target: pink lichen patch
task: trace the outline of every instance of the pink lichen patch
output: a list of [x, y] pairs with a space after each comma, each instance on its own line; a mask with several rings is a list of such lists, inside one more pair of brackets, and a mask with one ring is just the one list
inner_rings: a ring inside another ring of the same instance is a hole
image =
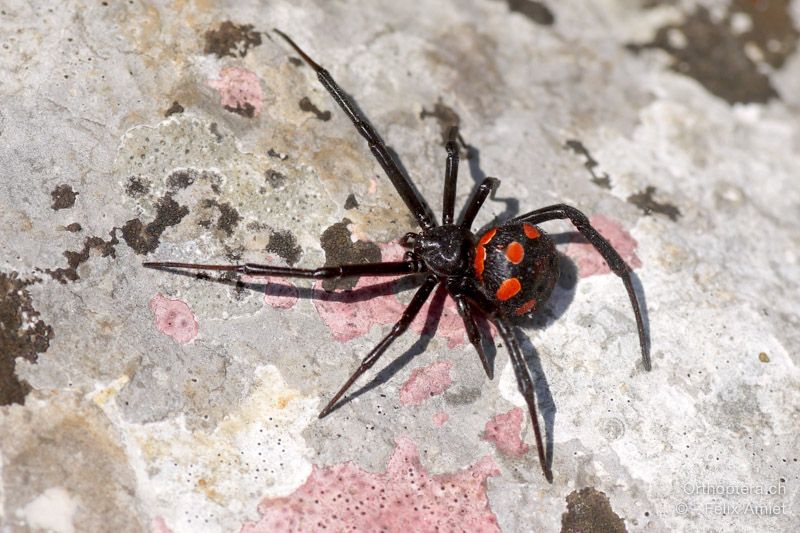
[[[365, 335], [373, 325], [387, 325], [397, 323], [407, 305], [401, 302], [395, 293], [396, 282], [391, 278], [363, 276], [351, 291], [327, 292], [322, 289], [320, 281], [314, 285], [314, 306], [322, 319], [330, 329], [335, 340], [343, 342]], [[433, 334], [428, 324], [430, 314], [440, 315], [435, 333], [447, 338], [449, 349], [465, 343], [465, 330], [454, 301], [447, 295], [443, 300], [434, 295], [425, 304], [409, 328], [417, 334]], [[380, 246], [383, 261], [401, 261], [405, 251], [398, 243], [385, 243]]]
[[485, 457], [467, 469], [455, 473], [431, 476], [421, 465], [416, 445], [409, 438], [397, 438], [397, 446], [384, 472], [375, 473], [363, 470], [351, 462], [320, 469], [315, 467], [304, 485], [287, 497], [263, 500], [259, 505], [260, 520], [245, 524], [241, 533], [255, 533], [285, 531], [376, 531], [399, 532], [467, 531], [479, 533], [500, 532], [496, 517], [489, 507], [486, 491], [486, 477], [499, 475], [499, 469], [490, 457]]
[[168, 527], [164, 518], [160, 516], [158, 516], [151, 521], [151, 525], [150, 529], [151, 533], [173, 533], [172, 529]]
[[[632, 269], [643, 266], [635, 252], [638, 242], [618, 222], [602, 214], [591, 216], [589, 221], [617, 251]], [[609, 274], [611, 270], [594, 247], [586, 239], [580, 242], [570, 243], [563, 252], [577, 264], [579, 271], [579, 277], [584, 278], [594, 275]]]
[[240, 67], [227, 67], [220, 71], [217, 79], [208, 79], [207, 84], [218, 91], [221, 105], [228, 110], [250, 118], [259, 115], [263, 104], [263, 93], [259, 77], [251, 71]]
[[173, 338], [176, 342], [184, 344], [190, 342], [197, 336], [199, 328], [196, 318], [187, 304], [180, 300], [172, 300], [165, 297], [158, 292], [149, 302], [149, 306], [155, 317], [155, 324], [158, 330], [167, 335]]
[[[296, 286], [290, 281], [286, 279], [249, 275], [245, 275], [240, 279], [245, 283], [251, 283], [265, 286], [264, 303], [276, 309], [287, 309], [293, 307], [297, 302], [299, 296], [299, 292]], [[265, 264], [270, 265], [276, 263], [272, 257], [268, 257], [263, 260]]]
[[436, 427], [441, 427], [447, 422], [449, 418], [449, 414], [444, 411], [438, 411], [432, 415], [432, 421]]
[[[466, 342], [464, 325], [463, 321], [458, 313], [455, 301], [447, 294], [443, 300], [435, 296], [428, 300], [410, 326], [411, 330], [419, 334], [436, 334], [447, 339], [448, 343], [448, 348], [453, 348]], [[430, 314], [435, 314], [440, 316], [434, 332], [427, 324]]]
[[450, 371], [453, 365], [452, 361], [447, 360], [435, 362], [425, 367], [418, 368], [413, 370], [410, 377], [402, 386], [400, 390], [400, 400], [403, 405], [419, 405], [430, 398], [441, 394], [449, 387], [452, 382]]
[[[394, 323], [400, 318], [405, 307], [394, 294], [394, 280], [384, 277], [362, 276], [354, 287], [351, 291], [327, 292], [322, 289], [321, 281], [314, 284], [314, 306], [322, 319], [330, 329], [336, 341], [345, 342], [367, 333], [373, 325], [382, 325]], [[404, 250], [398, 243], [388, 243], [381, 246], [382, 261], [394, 261], [402, 259]]]
[[399, 301], [393, 292], [393, 282], [385, 278], [365, 276], [360, 278], [353, 290], [347, 291], [328, 292], [322, 289], [321, 281], [314, 284], [314, 306], [322, 319], [331, 331], [334, 339], [340, 342], [345, 342], [367, 333], [373, 325], [383, 325], [393, 323], [399, 319], [405, 306]]
[[503, 454], [518, 459], [524, 456], [529, 449], [528, 445], [523, 442], [520, 436], [524, 414], [522, 409], [518, 407], [504, 414], [498, 414], [486, 423], [485, 429], [482, 438], [495, 444], [496, 448]]
[[262, 283], [266, 285], [264, 299], [265, 304], [277, 309], [287, 309], [292, 307], [297, 303], [299, 292], [296, 286], [289, 281], [276, 278], [258, 278], [258, 283]]

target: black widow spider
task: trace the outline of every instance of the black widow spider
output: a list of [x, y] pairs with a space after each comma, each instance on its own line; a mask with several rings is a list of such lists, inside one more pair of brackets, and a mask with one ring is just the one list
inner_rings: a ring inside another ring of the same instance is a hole
[[319, 80], [367, 141], [370, 149], [421, 228], [421, 233], [408, 233], [399, 241], [407, 250], [403, 261], [345, 265], [312, 269], [299, 269], [248, 263], [233, 265], [197, 264], [170, 262], [147, 262], [142, 265], [149, 268], [227, 271], [248, 275], [322, 279], [359, 276], [393, 276], [422, 273], [428, 274], [398, 321], [391, 330], [363, 360], [358, 368], [321, 411], [319, 417], [327, 416], [357, 378], [373, 366], [394, 340], [408, 328], [436, 286], [442, 282], [456, 303], [470, 341], [475, 348], [488, 377], [493, 379], [493, 370], [483, 350], [481, 336], [474, 317], [475, 312], [492, 322], [507, 346], [520, 391], [528, 406], [535, 435], [539, 461], [546, 479], [552, 483], [552, 472], [546, 460], [536, 410], [533, 380], [507, 317], [528, 315], [548, 299], [558, 278], [558, 259], [553, 241], [536, 224], [555, 219], [569, 219], [602, 256], [614, 273], [622, 279], [633, 307], [637, 325], [644, 368], [649, 371], [651, 367], [643, 322], [629, 267], [612, 246], [593, 228], [584, 214], [571, 206], [559, 204], [536, 210], [489, 229], [478, 239], [471, 233], [471, 225], [487, 197], [501, 182], [495, 178], [486, 178], [469, 201], [461, 220], [453, 222], [458, 164], [457, 129], [452, 127], [446, 147], [447, 154], [441, 226], [433, 219], [419, 193], [399, 168], [382, 140], [350, 98], [336, 83], [329, 73], [312, 59], [287, 35], [276, 29], [276, 33], [284, 39], [316, 73]]

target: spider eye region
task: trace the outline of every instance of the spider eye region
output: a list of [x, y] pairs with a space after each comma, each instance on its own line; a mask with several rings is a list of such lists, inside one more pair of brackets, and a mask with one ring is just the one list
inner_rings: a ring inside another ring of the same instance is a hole
[[546, 233], [534, 225], [522, 222], [505, 225], [488, 229], [478, 240], [473, 257], [473, 272], [485, 296], [489, 299], [507, 316], [520, 316], [533, 311], [550, 297], [559, 275], [558, 258], [554, 243]]

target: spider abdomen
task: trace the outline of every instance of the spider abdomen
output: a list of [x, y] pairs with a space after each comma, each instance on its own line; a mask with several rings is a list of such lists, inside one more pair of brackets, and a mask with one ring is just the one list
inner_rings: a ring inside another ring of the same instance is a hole
[[559, 273], [557, 253], [553, 242], [546, 233], [530, 223], [514, 223], [488, 229], [480, 238], [476, 246], [473, 266], [476, 277], [484, 294], [507, 316], [518, 316], [531, 312], [548, 299], [557, 281]]

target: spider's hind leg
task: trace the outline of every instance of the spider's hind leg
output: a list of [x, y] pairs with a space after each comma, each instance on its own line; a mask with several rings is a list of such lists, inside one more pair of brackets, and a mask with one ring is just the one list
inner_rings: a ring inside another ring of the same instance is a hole
[[488, 378], [493, 380], [494, 370], [483, 349], [482, 343], [482, 339], [471, 308], [466, 297], [462, 295], [455, 295], [451, 294], [457, 305], [457, 309], [464, 323], [468, 338], [476, 350], [480, 360]]
[[515, 218], [512, 222], [527, 222], [535, 225], [546, 221], [560, 219], [569, 219], [579, 231], [594, 247], [601, 255], [613, 272], [622, 279], [630, 300], [635, 316], [639, 338], [643, 365], [646, 370], [651, 371], [651, 362], [647, 337], [639, 301], [634, 289], [630, 267], [613, 247], [590, 223], [585, 214], [573, 207], [563, 204], [557, 204], [533, 211]]
[[517, 380], [519, 390], [526, 402], [530, 414], [536, 442], [539, 461], [544, 475], [548, 482], [553, 483], [552, 469], [546, 459], [537, 413], [533, 380], [513, 332], [509, 324], [503, 318], [496, 318], [492, 321], [506, 344]]

